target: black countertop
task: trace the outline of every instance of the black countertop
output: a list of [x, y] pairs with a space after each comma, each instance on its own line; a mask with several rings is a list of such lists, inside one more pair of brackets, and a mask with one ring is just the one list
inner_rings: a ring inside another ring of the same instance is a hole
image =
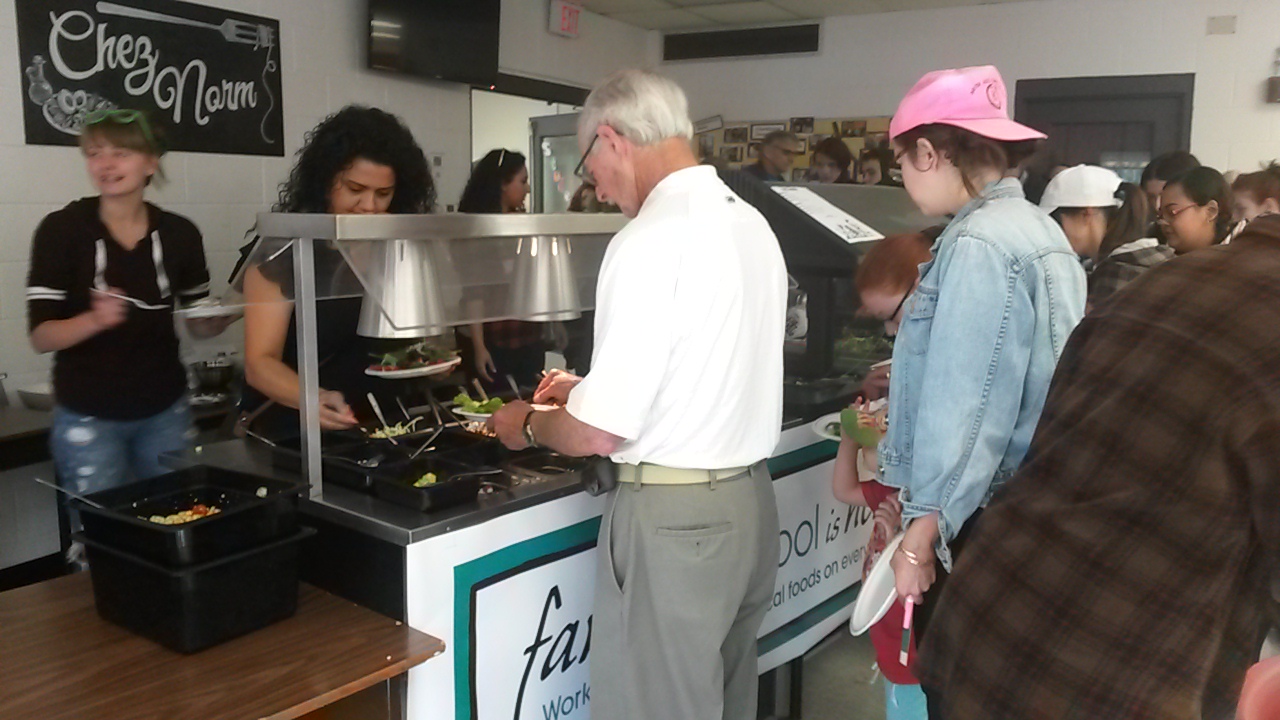
[[[519, 484], [513, 488], [480, 495], [476, 501], [431, 513], [423, 513], [334, 485], [323, 486], [321, 497], [304, 500], [300, 508], [304, 515], [312, 515], [398, 545], [406, 545], [445, 533], [485, 522], [493, 518], [578, 492], [582, 486], [574, 478]], [[296, 479], [299, 475], [273, 467], [270, 447], [253, 441], [231, 440], [202, 446], [178, 461], [199, 463], [263, 476]]]
[[[479, 496], [476, 501], [431, 513], [424, 513], [389, 503], [369, 495], [333, 485], [323, 486], [320, 497], [305, 500], [299, 508], [302, 512], [401, 546], [485, 522], [491, 519], [582, 491], [580, 483], [573, 478], [518, 484], [510, 490], [499, 490]], [[198, 463], [270, 477], [296, 480], [300, 475], [273, 466], [271, 449], [262, 443], [249, 440], [230, 440], [200, 446], [184, 457], [172, 459], [178, 463]], [[783, 425], [784, 430], [811, 422], [814, 418], [785, 418]]]

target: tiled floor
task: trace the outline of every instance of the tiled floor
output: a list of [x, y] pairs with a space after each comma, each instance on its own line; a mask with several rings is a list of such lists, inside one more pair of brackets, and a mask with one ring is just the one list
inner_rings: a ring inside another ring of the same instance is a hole
[[805, 661], [802, 709], [804, 720], [883, 720], [885, 716], [885, 696], [882, 681], [874, 666], [874, 652], [868, 636], [855, 637], [849, 634], [847, 628], [841, 627], [814, 649]]

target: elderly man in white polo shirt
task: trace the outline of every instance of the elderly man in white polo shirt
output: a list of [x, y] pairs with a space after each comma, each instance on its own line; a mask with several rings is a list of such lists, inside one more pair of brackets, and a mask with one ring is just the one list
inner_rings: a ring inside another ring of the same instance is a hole
[[598, 279], [592, 370], [583, 378], [555, 371], [538, 387], [534, 401], [563, 403], [563, 408], [538, 413], [519, 401], [502, 408], [491, 421], [502, 441], [515, 450], [535, 443], [574, 456], [604, 455], [616, 462], [619, 484], [610, 493], [601, 527], [591, 657], [592, 716], [604, 720], [755, 720], [757, 687], [757, 632], [771, 601], [778, 560], [778, 522], [775, 497], [765, 463], [780, 437], [787, 275], [777, 240], [762, 215], [723, 184], [712, 167], [698, 165], [690, 146], [692, 130], [684, 92], [669, 79], [647, 72], [626, 70], [607, 79], [590, 94], [581, 114], [578, 129], [585, 179], [595, 185], [599, 199], [617, 204], [632, 221], [611, 240]]

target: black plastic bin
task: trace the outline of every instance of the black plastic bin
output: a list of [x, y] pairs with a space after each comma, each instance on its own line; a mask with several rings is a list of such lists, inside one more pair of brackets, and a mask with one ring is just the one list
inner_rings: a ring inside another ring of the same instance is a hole
[[289, 618], [297, 611], [300, 543], [317, 531], [304, 527], [289, 537], [207, 563], [179, 569], [165, 567], [97, 542], [80, 532], [72, 536], [86, 547], [97, 611], [102, 618], [175, 651], [190, 654]]
[[[329, 438], [322, 436], [322, 481], [365, 493], [371, 493], [373, 484], [372, 475], [380, 465], [407, 461], [408, 452], [384, 443], [378, 444], [363, 440], [354, 440], [348, 437]], [[301, 474], [303, 465], [299, 438], [294, 437], [279, 441], [272, 449], [272, 465], [283, 470]], [[369, 461], [377, 464], [368, 465]]]
[[[484, 473], [497, 473], [493, 469], [467, 467], [446, 459], [427, 456], [393, 467], [381, 468], [374, 478], [374, 495], [391, 503], [416, 509], [422, 512], [434, 511], [473, 501], [477, 498]], [[412, 486], [414, 482], [429, 472], [437, 474], [437, 483], [419, 488]]]
[[[296, 509], [298, 498], [308, 487], [305, 483], [268, 478], [205, 466], [193, 467], [85, 496], [109, 509], [103, 510], [75, 501], [81, 515], [84, 535], [90, 540], [165, 566], [180, 567], [214, 560], [271, 541], [291, 536], [298, 530]], [[154, 514], [165, 515], [188, 509], [195, 503], [216, 505], [221, 512], [191, 522], [175, 525], [163, 525], [144, 519]], [[258, 497], [260, 488], [266, 488], [266, 497]]]
[[440, 457], [465, 465], [492, 467], [499, 467], [513, 455], [499, 440], [482, 436], [459, 429], [450, 429], [441, 433], [434, 443], [435, 453]]

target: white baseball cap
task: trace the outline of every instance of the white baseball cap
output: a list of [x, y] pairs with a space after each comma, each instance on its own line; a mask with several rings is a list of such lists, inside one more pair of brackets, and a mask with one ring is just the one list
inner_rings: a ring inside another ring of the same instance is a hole
[[1124, 179], [1110, 169], [1088, 165], [1078, 165], [1062, 171], [1049, 182], [1041, 199], [1040, 208], [1047, 213], [1052, 213], [1060, 208], [1117, 207], [1123, 205], [1123, 199], [1116, 196], [1117, 191]]

